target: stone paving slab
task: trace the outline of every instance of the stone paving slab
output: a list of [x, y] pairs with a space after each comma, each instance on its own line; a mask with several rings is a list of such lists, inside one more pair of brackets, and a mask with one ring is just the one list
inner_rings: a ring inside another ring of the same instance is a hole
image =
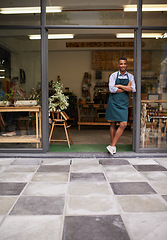
[[65, 158], [61, 157], [55, 158], [4, 158], [0, 159], [0, 239], [5, 240], [38, 240], [120, 240], [166, 240], [167, 232], [167, 158], [142, 158], [138, 157], [128, 158], [102, 158], [97, 155], [87, 158]]

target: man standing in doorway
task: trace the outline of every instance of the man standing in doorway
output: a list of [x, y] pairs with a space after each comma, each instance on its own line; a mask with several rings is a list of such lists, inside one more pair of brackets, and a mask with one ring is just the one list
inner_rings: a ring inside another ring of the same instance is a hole
[[[110, 122], [111, 122], [110, 127], [110, 131], [111, 145], [110, 145], [106, 147], [109, 152], [113, 155], [116, 151], [116, 144], [119, 139], [123, 133], [127, 125], [128, 118], [129, 96], [129, 92], [136, 92], [136, 89], [133, 75], [127, 72], [127, 59], [125, 58], [120, 58], [118, 61], [118, 65], [119, 71], [115, 72], [109, 76], [109, 90], [111, 94], [110, 94], [107, 105], [106, 112], [106, 120]], [[117, 130], [116, 129], [116, 122], [119, 122], [119, 126]]]

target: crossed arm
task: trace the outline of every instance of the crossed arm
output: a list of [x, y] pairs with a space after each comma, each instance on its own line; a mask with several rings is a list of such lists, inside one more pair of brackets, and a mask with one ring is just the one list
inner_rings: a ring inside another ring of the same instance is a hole
[[131, 92], [132, 92], [132, 86], [131, 88], [132, 82], [133, 81], [129, 81], [128, 85], [127, 86], [121, 85], [116, 85], [114, 86], [118, 88], [119, 89], [115, 92], [117, 93], [126, 92], [124, 91]]

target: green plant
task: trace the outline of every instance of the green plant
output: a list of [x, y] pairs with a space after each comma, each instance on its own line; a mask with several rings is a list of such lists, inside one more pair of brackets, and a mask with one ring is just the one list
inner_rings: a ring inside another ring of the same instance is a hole
[[57, 82], [53, 82], [52, 85], [53, 90], [54, 88], [55, 93], [51, 96], [49, 98], [49, 110], [50, 112], [55, 111], [59, 112], [65, 110], [69, 105], [68, 100], [68, 96], [65, 96], [63, 93], [63, 89], [62, 91], [63, 86], [58, 80]]
[[15, 92], [11, 87], [9, 93], [6, 93], [6, 100], [9, 101], [13, 101], [14, 96]]

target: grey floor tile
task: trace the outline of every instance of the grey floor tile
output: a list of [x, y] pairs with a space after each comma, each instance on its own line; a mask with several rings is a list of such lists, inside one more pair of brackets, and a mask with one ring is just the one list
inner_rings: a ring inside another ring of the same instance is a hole
[[106, 215], [119, 214], [119, 212], [113, 199], [113, 197], [99, 196], [69, 196], [67, 203], [66, 214], [67, 215], [73, 216], [78, 215]]
[[39, 240], [37, 239], [44, 240], [58, 240], [61, 238], [61, 234], [62, 216], [10, 216], [5, 219], [5, 220], [0, 229], [0, 239], [3, 240], [33, 240]]
[[65, 221], [63, 235], [63, 240], [112, 240], [119, 240], [117, 239], [125, 240], [129, 240], [129, 237], [126, 231], [125, 227], [121, 218], [119, 215], [115, 215], [111, 216], [67, 216], [65, 217]]
[[6, 166], [5, 172], [35, 172], [37, 170], [39, 166], [37, 165], [11, 165], [7, 167]]
[[96, 182], [106, 181], [105, 177], [103, 173], [71, 173], [70, 177], [70, 181], [72, 182], [77, 181], [92, 181], [90, 182], [95, 181], [95, 182], [98, 181]]
[[108, 182], [79, 182], [75, 181], [77, 182], [70, 182], [69, 185], [69, 193], [70, 195], [81, 196], [99, 196], [104, 197], [108, 196], [112, 194], [111, 188], [110, 188], [109, 184], [106, 183]]
[[23, 172], [4, 172], [0, 174], [0, 182], [26, 182], [30, 181], [33, 176], [33, 175], [32, 171], [31, 173]]
[[152, 181], [166, 181], [167, 183], [167, 172], [165, 171], [157, 171], [153, 172], [140, 172], [140, 174], [144, 176], [147, 180]]
[[130, 164], [135, 165], [152, 165], [159, 164], [152, 158], [128, 158], [128, 162], [129, 160]]
[[12, 210], [10, 214], [11, 215], [61, 215], [63, 214], [64, 204], [64, 198], [62, 197], [56, 197], [34, 196], [28, 197], [24, 196], [20, 198], [19, 199]]
[[52, 166], [48, 165], [43, 165], [39, 167], [38, 172], [69, 172], [70, 168], [70, 166], [68, 165], [50, 165]]
[[4, 214], [8, 213], [11, 208], [16, 201], [17, 199], [17, 197], [9, 196], [0, 196], [0, 215], [3, 214]]
[[42, 165], [70, 165], [70, 163], [71, 159], [63, 158], [49, 158], [51, 159], [47, 158], [49, 159], [43, 159]]
[[5, 183], [0, 183], [0, 195], [7, 195], [5, 196], [12, 195], [19, 195], [23, 189], [25, 187], [26, 183], [11, 183], [3, 182]]
[[126, 196], [121, 195], [117, 195], [116, 198], [120, 205], [123, 212], [139, 212], [137, 213], [146, 212], [166, 212], [167, 210], [167, 205], [161, 196], [157, 195], [130, 195]]
[[147, 171], [145, 172], [154, 171], [167, 171], [167, 169], [160, 165], [133, 165], [137, 171], [143, 171], [141, 172]]
[[4, 172], [7, 168], [7, 166], [0, 166], [0, 173]]
[[13, 161], [14, 163], [15, 159], [16, 158], [0, 158], [0, 166], [7, 166], [11, 164], [12, 164]]
[[31, 182], [26, 188], [23, 192], [23, 195], [30, 196], [56, 196], [65, 195], [67, 191], [67, 184], [65, 183], [55, 183], [35, 182]]
[[58, 173], [48, 172], [50, 173], [43, 172], [40, 172], [36, 173], [32, 179], [32, 181], [37, 182], [47, 182], [62, 183], [66, 183], [68, 180], [69, 173], [63, 173], [65, 172]]
[[3, 220], [5, 216], [6, 215], [0, 215], [0, 225]]
[[110, 183], [111, 187], [112, 187], [113, 191], [116, 195], [129, 195], [134, 194], [132, 195], [141, 194], [156, 194], [155, 190], [147, 183], [145, 182], [123, 182], [119, 183]]
[[166, 240], [167, 234], [167, 214], [165, 213], [146, 213], [138, 214], [132, 213], [134, 214], [122, 214], [122, 218], [123, 220], [130, 237], [130, 239], [137, 240]]
[[85, 164], [83, 165], [72, 165], [71, 168], [71, 172], [76, 173], [93, 173], [102, 172], [101, 166], [96, 164], [92, 165], [88, 164], [90, 165], [85, 165]]
[[123, 159], [100, 159], [99, 162], [99, 164], [104, 165], [128, 165], [129, 163], [127, 160]]
[[156, 192], [162, 195], [167, 195], [167, 182], [166, 181], [162, 182], [164, 181], [149, 181], [149, 184], [153, 187]]
[[167, 201], [167, 195], [163, 195], [162, 197]]
[[145, 182], [145, 178], [136, 171], [134, 172], [106, 172], [106, 176], [109, 182]]
[[40, 165], [41, 164], [43, 160], [42, 159], [34, 158], [35, 159], [29, 158], [20, 158], [22, 159], [17, 159], [11, 163], [13, 164], [11, 165]]
[[135, 168], [133, 166], [129, 165], [102, 165], [102, 167], [105, 173], [106, 172], [131, 172], [135, 173], [137, 172]]
[[161, 165], [167, 168], [167, 158], [155, 158], [154, 160]]
[[73, 158], [72, 161], [72, 165], [99, 165], [99, 163], [98, 159], [94, 158]]

